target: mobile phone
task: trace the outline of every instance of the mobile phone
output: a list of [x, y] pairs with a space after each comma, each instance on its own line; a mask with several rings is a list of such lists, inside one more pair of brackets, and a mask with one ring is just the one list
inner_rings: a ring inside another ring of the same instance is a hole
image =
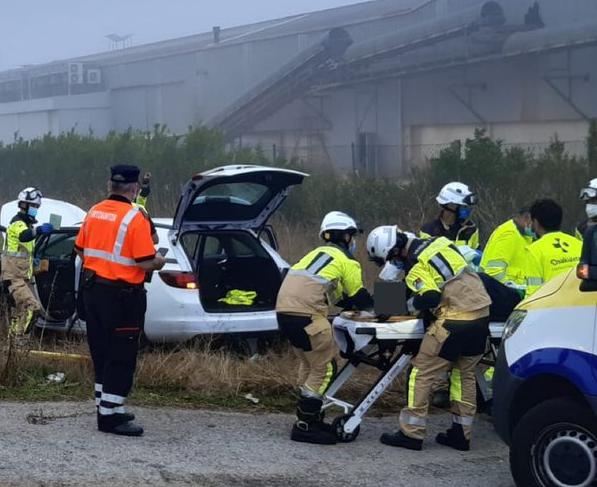
[[162, 248], [158, 248], [157, 253], [158, 253], [163, 257], [167, 256], [166, 255], [169, 251], [169, 249], [164, 247], [160, 247]]

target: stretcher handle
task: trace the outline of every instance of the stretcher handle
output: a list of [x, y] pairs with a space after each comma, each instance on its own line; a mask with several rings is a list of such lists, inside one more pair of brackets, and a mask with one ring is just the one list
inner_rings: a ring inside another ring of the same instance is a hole
[[358, 335], [368, 335], [375, 336], [376, 334], [376, 328], [372, 327], [360, 327], [362, 328], [357, 328], [355, 332]]

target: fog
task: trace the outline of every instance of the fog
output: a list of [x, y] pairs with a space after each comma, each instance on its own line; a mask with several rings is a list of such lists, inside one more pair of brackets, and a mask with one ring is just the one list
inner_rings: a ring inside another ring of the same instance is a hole
[[109, 34], [127, 35], [133, 34], [132, 41], [134, 45], [203, 32], [215, 25], [227, 27], [337, 6], [357, 3], [361, 0], [220, 0], [216, 1], [196, 0], [78, 0], [22, 0], [16, 1], [3, 0], [0, 18], [0, 70], [16, 68], [28, 64], [35, 64], [108, 50], [111, 42], [104, 37]]

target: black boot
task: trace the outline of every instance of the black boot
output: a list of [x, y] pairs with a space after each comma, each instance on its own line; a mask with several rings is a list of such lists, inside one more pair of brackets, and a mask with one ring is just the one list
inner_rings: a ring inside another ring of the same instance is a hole
[[336, 436], [333, 432], [331, 426], [325, 423], [321, 419], [321, 408], [324, 402], [320, 399], [301, 396], [297, 405], [297, 415], [298, 421], [294, 424], [291, 434], [291, 440], [301, 442], [329, 445], [338, 443]]
[[130, 422], [123, 422], [121, 418], [114, 418], [118, 415], [98, 415], [98, 431], [124, 436], [142, 436], [144, 431], [142, 427]]
[[395, 433], [384, 433], [380, 438], [381, 443], [392, 446], [404, 448], [411, 450], [419, 451], [423, 449], [422, 448], [423, 440], [411, 438], [402, 433], [402, 430]]
[[465, 438], [462, 426], [458, 424], [453, 424], [451, 428], [446, 431], [448, 432], [438, 434], [436, 438], [436, 442], [442, 445], [450, 447], [460, 451], [470, 451], [470, 440]]
[[445, 390], [438, 390], [433, 393], [431, 403], [434, 407], [444, 409], [448, 409], [451, 404], [449, 391]]

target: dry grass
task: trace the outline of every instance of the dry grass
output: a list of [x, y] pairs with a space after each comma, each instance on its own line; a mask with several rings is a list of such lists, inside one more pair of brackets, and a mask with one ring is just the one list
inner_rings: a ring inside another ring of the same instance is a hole
[[[263, 355], [248, 358], [239, 357], [221, 348], [209, 344], [168, 348], [149, 348], [140, 353], [136, 375], [133, 402], [144, 404], [194, 407], [201, 406], [272, 411], [291, 411], [295, 397], [298, 363], [289, 347], [281, 345]], [[0, 342], [0, 398], [23, 400], [90, 399], [93, 385], [92, 367], [89, 360], [77, 360], [61, 357], [61, 353], [88, 356], [87, 346], [81, 338], [68, 338], [48, 337], [42, 341], [36, 340], [26, 348], [20, 348], [6, 341]], [[344, 399], [353, 400], [362, 394], [373, 384], [377, 371], [365, 370], [356, 374], [341, 394]], [[401, 378], [377, 405], [377, 410], [395, 411], [402, 402], [405, 381]], [[47, 380], [47, 376], [56, 372], [64, 372], [67, 380], [62, 384], [54, 384]], [[255, 405], [244, 397], [249, 394], [259, 399], [259, 404]], [[36, 350], [52, 352], [55, 356], [38, 356]]]

